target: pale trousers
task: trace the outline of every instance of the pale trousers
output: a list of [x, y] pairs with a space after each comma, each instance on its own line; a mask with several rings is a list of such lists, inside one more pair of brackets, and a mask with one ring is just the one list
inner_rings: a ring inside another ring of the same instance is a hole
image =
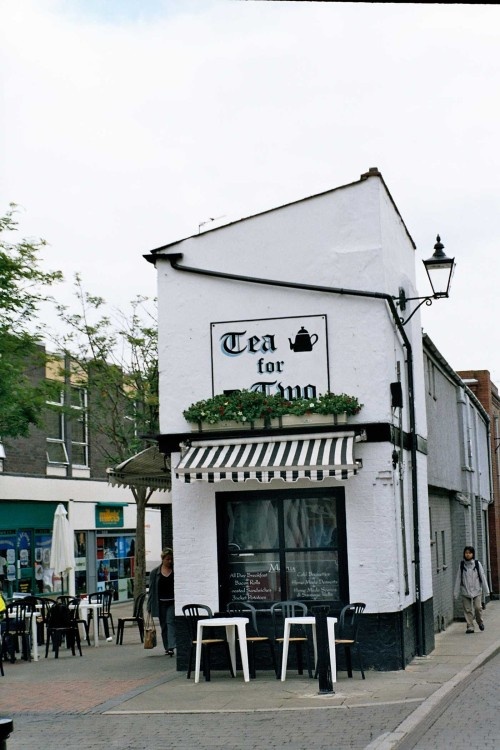
[[474, 629], [474, 614], [478, 625], [483, 624], [482, 613], [482, 595], [480, 594], [473, 598], [465, 596], [462, 596], [462, 601], [467, 627], [467, 629]]

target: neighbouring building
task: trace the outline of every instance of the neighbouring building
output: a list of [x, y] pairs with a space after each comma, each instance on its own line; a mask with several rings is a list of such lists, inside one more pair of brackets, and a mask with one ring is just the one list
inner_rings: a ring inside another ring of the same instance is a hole
[[[486, 370], [466, 370], [457, 372], [459, 375], [482, 404], [490, 419], [491, 463], [493, 497], [488, 509], [489, 555], [492, 594], [496, 599], [500, 594], [500, 464], [499, 460], [500, 442], [500, 399], [497, 386], [491, 381], [490, 372]], [[482, 552], [484, 561], [488, 561], [486, 555]]]
[[452, 369], [428, 336], [424, 334], [424, 362], [428, 432], [428, 450], [427, 463], [429, 496], [430, 542], [432, 562], [434, 625], [436, 631], [441, 631], [455, 618], [463, 618], [462, 606], [453, 597], [454, 583], [465, 545], [473, 545], [489, 576], [489, 552], [488, 515], [492, 510], [490, 450], [490, 417], [468, 383]]
[[[57, 571], [50, 569], [50, 556], [54, 512], [59, 503], [64, 504], [74, 533], [76, 570], [71, 573], [67, 584], [71, 592], [78, 594], [113, 588], [117, 601], [132, 598], [135, 559], [136, 507], [131, 490], [125, 487], [111, 487], [108, 483], [106, 464], [95, 449], [95, 441], [103, 437], [96, 435], [89, 421], [87, 406], [89, 394], [80, 381], [70, 383], [67, 389], [61, 381], [60, 400], [53, 403], [42, 427], [32, 429], [28, 438], [3, 440], [0, 444], [0, 555], [6, 562], [1, 572], [3, 589], [9, 594], [16, 592], [32, 592], [36, 594], [51, 594], [61, 590], [62, 583]], [[162, 542], [162, 523], [170, 514], [161, 511], [170, 507], [169, 492], [155, 492], [146, 511], [146, 560], [149, 568], [158, 563]], [[33, 379], [48, 377], [56, 382], [61, 377], [51, 360], [30, 372]], [[71, 430], [65, 405], [65, 392], [70, 394]]]

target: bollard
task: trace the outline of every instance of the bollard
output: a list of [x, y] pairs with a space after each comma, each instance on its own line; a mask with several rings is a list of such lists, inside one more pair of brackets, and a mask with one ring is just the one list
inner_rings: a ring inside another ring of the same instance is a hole
[[330, 666], [328, 637], [327, 616], [329, 612], [329, 606], [317, 606], [311, 608], [316, 620], [317, 656], [318, 661], [316, 670], [318, 676], [319, 694], [332, 694], [334, 693], [331, 675]]
[[7, 740], [13, 730], [13, 720], [8, 718], [0, 718], [0, 750], [7, 750]]

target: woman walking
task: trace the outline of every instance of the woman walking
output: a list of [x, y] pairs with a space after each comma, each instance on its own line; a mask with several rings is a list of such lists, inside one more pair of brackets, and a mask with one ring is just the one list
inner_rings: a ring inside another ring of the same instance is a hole
[[172, 657], [176, 648], [175, 625], [174, 586], [173, 553], [171, 548], [163, 548], [161, 555], [161, 565], [151, 571], [150, 576], [147, 609], [153, 616], [159, 618], [164, 649], [166, 654]]

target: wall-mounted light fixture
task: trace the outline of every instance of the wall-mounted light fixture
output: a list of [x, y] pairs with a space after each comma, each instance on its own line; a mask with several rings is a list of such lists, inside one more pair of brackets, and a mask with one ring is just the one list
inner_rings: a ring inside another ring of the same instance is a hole
[[406, 302], [419, 300], [421, 302], [406, 319], [401, 318], [401, 322], [404, 326], [423, 304], [431, 305], [433, 300], [448, 297], [451, 281], [455, 266], [455, 259], [447, 257], [443, 251], [444, 246], [441, 242], [440, 236], [437, 234], [437, 241], [434, 247], [434, 254], [429, 258], [423, 262], [432, 290], [432, 295], [428, 295], [423, 297], [407, 297], [403, 288], [399, 288], [399, 296], [394, 298], [398, 307], [402, 311], [406, 311]]

